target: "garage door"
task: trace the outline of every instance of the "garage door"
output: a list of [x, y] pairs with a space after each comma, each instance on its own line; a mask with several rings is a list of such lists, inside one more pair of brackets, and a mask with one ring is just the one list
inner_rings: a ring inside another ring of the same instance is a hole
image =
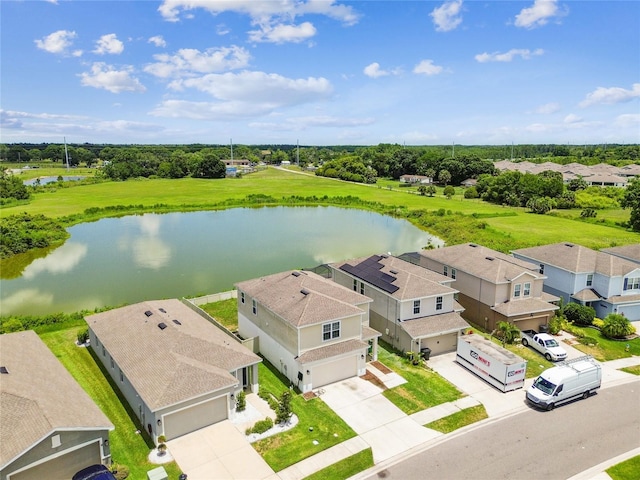
[[457, 333], [453, 333], [451, 334], [444, 335], [437, 337], [423, 340], [431, 350], [431, 355], [435, 355], [447, 352], [455, 351], [457, 347]]
[[228, 417], [227, 401], [227, 396], [223, 396], [187, 408], [172, 414], [165, 415], [163, 418], [165, 437], [169, 440], [218, 422]]
[[10, 480], [69, 480], [76, 473], [80, 470], [88, 466], [101, 463], [101, 456], [99, 442], [96, 442], [52, 459], [46, 462], [22, 472], [14, 475], [10, 475]]
[[313, 388], [319, 387], [345, 379], [353, 377], [357, 375], [357, 356], [356, 355], [330, 362], [313, 367], [312, 376]]

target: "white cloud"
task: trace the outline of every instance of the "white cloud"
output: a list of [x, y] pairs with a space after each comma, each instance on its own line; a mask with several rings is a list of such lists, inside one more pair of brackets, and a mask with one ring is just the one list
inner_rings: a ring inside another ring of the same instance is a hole
[[288, 42], [298, 43], [313, 37], [317, 32], [315, 27], [309, 22], [305, 22], [299, 25], [287, 25], [283, 24], [275, 25], [260, 25], [260, 29], [249, 31], [249, 40], [253, 42], [264, 42], [280, 44]]
[[217, 25], [216, 26], [216, 33], [221, 36], [228, 35], [226, 34], [230, 33], [230, 29], [224, 24], [219, 24]]
[[242, 47], [232, 46], [231, 47], [211, 48], [203, 52], [196, 49], [180, 49], [175, 55], [164, 54], [154, 55], [155, 63], [147, 65], [144, 69], [146, 72], [162, 78], [187, 76], [199, 73], [213, 73], [242, 68], [247, 66], [251, 57], [248, 51]]
[[148, 39], [148, 43], [152, 43], [157, 47], [166, 47], [167, 44], [162, 35], [158, 35], [151, 37]]
[[263, 72], [245, 71], [240, 73], [210, 74], [197, 78], [177, 80], [170, 85], [175, 89], [193, 88], [206, 93], [215, 98], [218, 102], [193, 102], [178, 100], [166, 100], [151, 113], [155, 116], [217, 120], [221, 118], [250, 117], [271, 113], [279, 108], [309, 103], [327, 98], [332, 92], [332, 87], [329, 81], [324, 78], [290, 79], [277, 74], [268, 74]]
[[23, 277], [27, 279], [33, 279], [43, 272], [47, 272], [55, 275], [56, 274], [68, 272], [74, 269], [86, 255], [88, 251], [88, 245], [74, 242], [67, 242], [47, 256], [35, 260], [23, 271]]
[[272, 131], [298, 131], [305, 130], [309, 128], [319, 127], [338, 128], [345, 128], [369, 125], [375, 123], [375, 119], [371, 118], [346, 118], [331, 116], [310, 116], [306, 117], [297, 117], [289, 118], [285, 121], [281, 123], [269, 122], [251, 122], [249, 126], [256, 129]]
[[380, 69], [380, 63], [374, 62], [364, 68], [363, 73], [367, 76], [373, 78], [377, 78], [390, 75], [390, 72]]
[[66, 54], [68, 48], [72, 45], [72, 41], [77, 35], [75, 31], [59, 30], [41, 39], [37, 39], [34, 41], [39, 49], [56, 54]]
[[565, 124], [572, 124], [580, 122], [584, 121], [583, 120], [583, 119], [577, 115], [573, 114], [569, 114], [563, 120]]
[[79, 75], [83, 86], [90, 86], [96, 88], [102, 88], [113, 93], [130, 92], [143, 92], [147, 89], [141, 84], [137, 78], [131, 76], [133, 69], [130, 67], [126, 67], [120, 70], [116, 70], [113, 66], [108, 65], [102, 62], [97, 62], [92, 65], [90, 72], [85, 72]]
[[455, 29], [462, 21], [462, 17], [460, 16], [462, 9], [462, 0], [449, 0], [433, 10], [430, 14], [432, 18], [433, 22], [436, 26], [436, 30], [445, 32]]
[[542, 105], [541, 105], [535, 109], [535, 113], [542, 114], [551, 114], [556, 112], [560, 110], [560, 104], [556, 102], [553, 102]]
[[512, 49], [505, 53], [495, 52], [490, 54], [485, 52], [485, 53], [475, 55], [474, 59], [480, 63], [493, 62], [511, 62], [516, 56], [526, 60], [531, 58], [531, 56], [539, 56], [544, 54], [544, 49], [537, 49], [533, 51], [526, 49]]
[[532, 29], [547, 24], [550, 18], [564, 16], [568, 12], [565, 10], [560, 10], [557, 3], [557, 0], [535, 0], [533, 5], [531, 7], [525, 8], [515, 17], [515, 25], [523, 28]]
[[429, 76], [440, 74], [444, 70], [442, 66], [438, 66], [433, 64], [433, 60], [427, 59], [422, 61], [413, 68], [413, 73], [418, 74], [423, 74]]
[[634, 127], [640, 125], [640, 114], [622, 114], [615, 119], [614, 124], [619, 127]]
[[587, 95], [583, 101], [578, 104], [582, 107], [586, 107], [597, 104], [613, 104], [625, 102], [632, 100], [633, 98], [640, 97], [640, 83], [634, 83], [630, 91], [620, 87], [611, 87], [609, 88], [599, 87], [595, 90]]
[[121, 54], [124, 50], [124, 45], [122, 41], [118, 40], [116, 34], [111, 33], [101, 36], [97, 42], [96, 40], [96, 47], [92, 52], [100, 55], [109, 54]]

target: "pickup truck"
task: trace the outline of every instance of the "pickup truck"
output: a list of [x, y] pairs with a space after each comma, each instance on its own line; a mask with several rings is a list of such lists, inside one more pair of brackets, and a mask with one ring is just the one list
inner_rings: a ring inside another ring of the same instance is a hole
[[530, 346], [541, 353], [548, 361], [559, 361], [564, 360], [568, 357], [566, 352], [551, 335], [544, 333], [539, 333], [533, 330], [523, 330], [521, 333], [521, 343], [525, 346]]

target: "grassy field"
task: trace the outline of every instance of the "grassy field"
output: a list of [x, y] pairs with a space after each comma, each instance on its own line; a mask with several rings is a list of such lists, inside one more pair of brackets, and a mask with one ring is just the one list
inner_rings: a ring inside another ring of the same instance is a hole
[[[498, 233], [527, 245], [533, 245], [563, 241], [569, 241], [596, 248], [640, 242], [640, 235], [618, 227], [546, 215], [536, 215], [528, 213], [523, 209], [498, 206], [477, 200], [465, 200], [460, 193], [450, 200], [439, 193], [433, 197], [416, 195], [411, 189], [386, 188], [381, 185], [362, 185], [272, 168], [236, 179], [205, 180], [188, 178], [175, 180], [159, 179], [144, 179], [83, 185], [75, 185], [46, 192], [36, 193], [28, 203], [3, 206], [0, 217], [24, 212], [59, 217], [82, 214], [87, 208], [139, 205], [140, 210], [148, 210], [163, 204], [177, 210], [187, 210], [219, 208], [219, 202], [239, 200], [254, 194], [270, 195], [279, 200], [290, 195], [339, 197], [352, 196], [367, 201], [409, 210], [448, 210], [465, 214], [476, 214]], [[629, 212], [620, 210], [610, 213], [615, 219], [628, 218]]]
[[[130, 479], [147, 479], [146, 472], [158, 466], [148, 462], [147, 457], [153, 447], [146, 435], [139, 434], [141, 427], [133, 422], [134, 415], [123, 406], [128, 404], [116, 389], [107, 379], [92, 356], [89, 349], [76, 346], [75, 342], [78, 331], [83, 327], [77, 327], [41, 334], [41, 338], [76, 380], [115, 426], [115, 430], [110, 433], [110, 441], [112, 460], [116, 463], [127, 466], [130, 470]], [[164, 465], [170, 479], [178, 478], [181, 472], [175, 461]]]

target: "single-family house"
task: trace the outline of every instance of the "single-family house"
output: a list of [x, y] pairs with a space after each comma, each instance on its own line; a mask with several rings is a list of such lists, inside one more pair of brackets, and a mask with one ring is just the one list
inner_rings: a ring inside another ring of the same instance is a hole
[[472, 178], [468, 178], [461, 182], [461, 186], [466, 188], [473, 187], [477, 185], [477, 179]]
[[91, 347], [106, 371], [118, 387], [142, 426], [155, 441], [162, 434], [169, 440], [231, 417], [235, 410], [235, 398], [242, 389], [257, 391], [260, 357], [245, 347], [231, 334], [214, 325], [180, 300], [169, 300], [147, 301], [87, 316]]
[[260, 353], [297, 387], [304, 392], [344, 379], [365, 374], [367, 357], [377, 359], [377, 337], [381, 334], [369, 327], [369, 298], [310, 271], [292, 270], [241, 282], [236, 284], [238, 292], [238, 334], [244, 338], [256, 338]]
[[512, 252], [515, 257], [535, 263], [547, 277], [544, 288], [549, 293], [563, 297], [566, 302], [571, 301], [594, 307], [597, 317], [603, 318], [610, 313], [624, 314], [629, 320], [640, 320], [640, 265], [620, 257], [572, 243], [566, 242], [516, 250]]
[[483, 328], [493, 330], [501, 320], [513, 323], [520, 329], [537, 329], [542, 325], [547, 325], [558, 306], [550, 302], [560, 300], [543, 292], [544, 275], [539, 272], [538, 266], [477, 244], [469, 243], [436, 249], [419, 251], [419, 265], [437, 272], [456, 280], [452, 287], [459, 291], [458, 301], [464, 308], [463, 317]]
[[0, 335], [0, 480], [68, 480], [79, 470], [94, 464], [110, 464], [109, 431], [114, 429], [112, 424], [33, 330]]
[[382, 339], [399, 350], [417, 352], [429, 349], [431, 355], [456, 350], [458, 335], [470, 325], [459, 315], [463, 308], [455, 299], [457, 292], [451, 285], [454, 280], [396, 257], [385, 255], [372, 256], [331, 264], [332, 278], [337, 283], [360, 293], [372, 299], [369, 310], [369, 318], [370, 326], [381, 333]]
[[433, 178], [429, 176], [404, 174], [400, 176], [400, 182], [403, 183], [412, 184], [429, 185], [433, 183]]

